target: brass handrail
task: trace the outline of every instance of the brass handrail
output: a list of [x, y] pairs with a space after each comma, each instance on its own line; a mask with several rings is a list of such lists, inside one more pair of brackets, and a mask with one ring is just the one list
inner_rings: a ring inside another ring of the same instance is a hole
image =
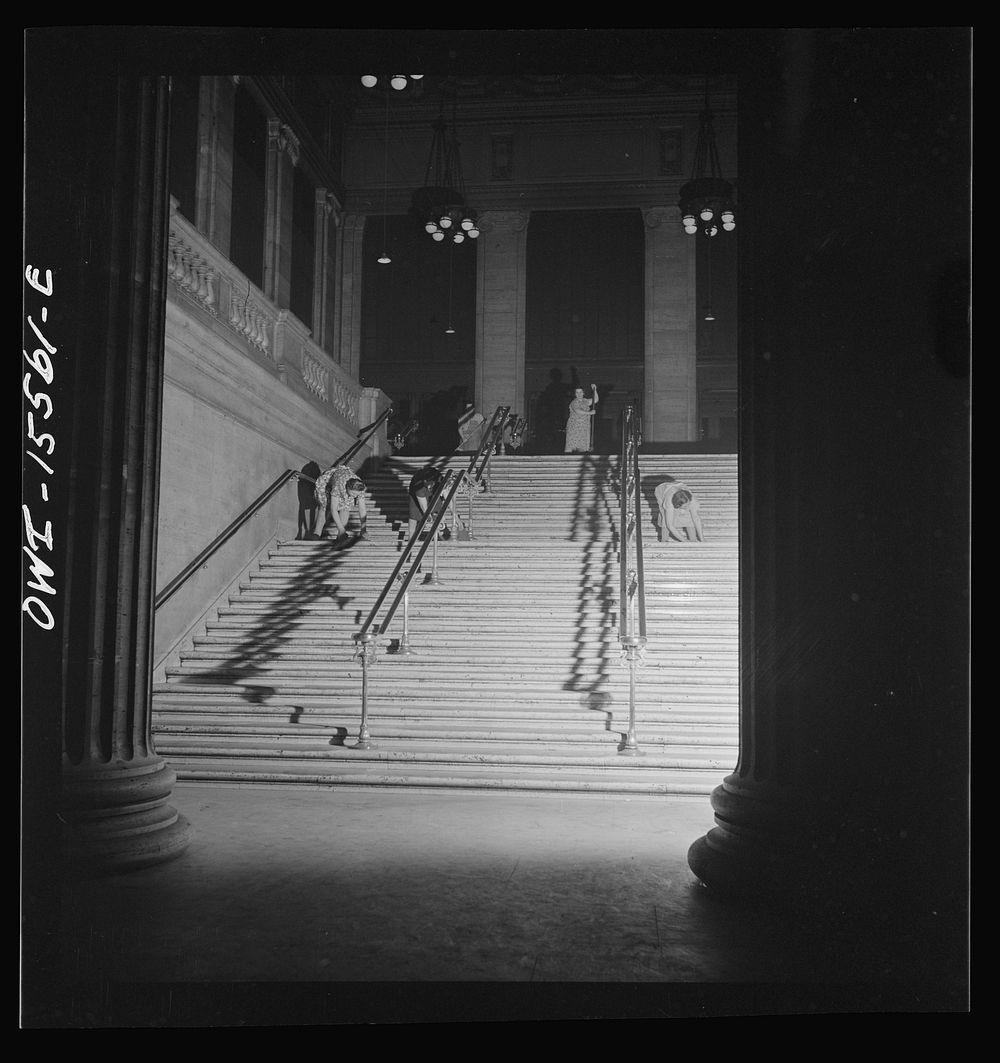
[[[233, 522], [175, 576], [155, 597], [154, 609], [161, 607], [227, 540], [277, 493], [291, 478], [313, 479], [296, 470], [287, 469], [237, 516]], [[390, 406], [372, 423], [359, 431], [359, 437], [349, 450], [335, 461], [334, 465], [345, 464], [353, 458], [378, 428], [393, 413]]]
[[490, 494], [492, 489], [489, 474], [490, 463], [498, 442], [502, 439], [503, 429], [510, 412], [510, 406], [498, 406], [494, 411], [486, 430], [482, 435], [479, 448], [469, 464], [466, 482], [468, 494], [469, 536], [473, 538], [473, 498], [481, 482], [485, 481], [485, 490]]
[[[393, 570], [355, 638], [357, 645], [356, 656], [360, 658], [362, 667], [362, 704], [358, 739], [354, 749], [373, 749], [368, 723], [368, 670], [378, 651], [377, 639], [385, 635], [401, 601], [404, 603], [404, 618], [406, 614], [409, 587], [431, 542], [436, 546], [438, 531], [453, 497], [468, 474], [468, 470], [463, 470], [457, 474], [450, 469], [439, 483], [414, 529], [413, 534], [405, 544]], [[378, 612], [396, 580], [400, 585], [380, 624], [375, 624]], [[421, 544], [420, 537], [429, 520], [432, 524], [426, 538]], [[419, 543], [417, 553], [407, 569], [403, 571], [412, 554], [414, 546]], [[403, 649], [406, 633], [400, 640]]]
[[[394, 583], [400, 579], [402, 584], [390, 608], [378, 629], [377, 634], [384, 634], [409, 583], [442, 519], [448, 504], [460, 484], [467, 474], [465, 470], [456, 475], [453, 470], [448, 470], [437, 486], [428, 503], [427, 508], [416, 523], [413, 534], [405, 543], [395, 565], [355, 638], [360, 640], [372, 629], [379, 611]], [[404, 577], [400, 575], [429, 520], [433, 520], [433, 526], [426, 540], [420, 545], [416, 558]], [[447, 490], [448, 495], [443, 505], [437, 509], [438, 503]]]
[[633, 756], [641, 755], [635, 733], [636, 669], [643, 657], [647, 640], [645, 606], [641, 508], [642, 502], [639, 466], [639, 450], [642, 440], [641, 422], [635, 408], [630, 405], [623, 410], [622, 439], [619, 468], [620, 488], [620, 519], [619, 552], [620, 580], [619, 635], [623, 656], [628, 665], [630, 685], [628, 730], [618, 748], [620, 753]]
[[[404, 628], [397, 653], [409, 653], [407, 621], [409, 587], [429, 547], [433, 543], [435, 554], [434, 584], [436, 580], [436, 553], [439, 529], [451, 506], [454, 514], [454, 499], [463, 483], [470, 487], [469, 504], [470, 532], [472, 524], [472, 496], [480, 479], [487, 473], [489, 456], [495, 448], [497, 437], [501, 433], [510, 408], [500, 405], [494, 412], [477, 450], [466, 468], [457, 473], [449, 469], [436, 488], [403, 548], [392, 571], [358, 632], [354, 637], [357, 647], [354, 655], [360, 659], [362, 667], [362, 704], [358, 739], [354, 749], [373, 749], [368, 723], [368, 670], [378, 651], [377, 640], [385, 636], [401, 602], [404, 609]], [[399, 586], [380, 623], [376, 625], [376, 619], [393, 585], [398, 582]], [[430, 530], [422, 543], [421, 536], [429, 521]], [[416, 546], [416, 555], [406, 568]]]

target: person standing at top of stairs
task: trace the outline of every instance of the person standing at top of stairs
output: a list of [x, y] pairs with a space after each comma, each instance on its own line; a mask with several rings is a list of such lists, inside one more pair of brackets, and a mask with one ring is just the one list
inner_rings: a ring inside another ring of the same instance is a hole
[[592, 398], [585, 398], [581, 387], [576, 387], [573, 400], [569, 404], [569, 415], [566, 425], [565, 453], [589, 453], [592, 449], [592, 428], [598, 397], [596, 385], [591, 385]]
[[338, 531], [333, 545], [346, 545], [350, 538], [347, 528], [352, 509], [357, 506], [360, 525], [358, 540], [367, 540], [367, 512], [365, 500], [366, 484], [345, 465], [338, 465], [323, 472], [316, 480], [316, 496], [325, 515], [323, 537], [329, 538], [328, 526], [331, 522]]

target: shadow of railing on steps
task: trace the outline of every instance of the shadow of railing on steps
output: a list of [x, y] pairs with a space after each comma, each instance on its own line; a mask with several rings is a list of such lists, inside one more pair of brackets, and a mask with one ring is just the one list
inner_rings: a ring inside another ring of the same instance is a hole
[[[158, 609], [167, 601], [231, 538], [292, 479], [312, 479], [298, 470], [286, 469], [225, 529], [203, 550], [156, 594], [154, 608]], [[358, 438], [352, 446], [332, 464], [337, 465], [346, 464], [357, 454], [393, 411], [390, 406], [374, 422], [360, 430]]]
[[576, 478], [570, 541], [581, 544], [581, 565], [574, 635], [576, 647], [572, 659], [570, 674], [562, 689], [580, 692], [580, 702], [587, 708], [604, 714], [606, 728], [610, 730], [612, 723], [612, 696], [607, 687], [611, 678], [604, 646], [606, 626], [613, 624], [615, 596], [609, 561], [614, 554], [614, 542], [608, 540], [608, 527], [614, 525], [614, 513], [607, 501], [607, 491], [611, 483], [611, 459], [604, 455], [585, 454], [575, 458]]

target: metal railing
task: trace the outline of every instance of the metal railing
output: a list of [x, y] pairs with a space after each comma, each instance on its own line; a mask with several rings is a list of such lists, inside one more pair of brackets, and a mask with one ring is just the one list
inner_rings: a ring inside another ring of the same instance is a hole
[[[159, 608], [227, 541], [290, 480], [299, 478], [315, 482], [309, 477], [296, 470], [286, 469], [225, 529], [156, 595], [154, 607]], [[390, 406], [374, 422], [359, 431], [358, 439], [351, 447], [332, 464], [347, 464], [362, 448], [393, 411]]]
[[[502, 441], [504, 429], [510, 413], [510, 406], [497, 406], [481, 438], [480, 445], [469, 465], [465, 481], [468, 515], [467, 538], [474, 538], [474, 498], [480, 490], [492, 495], [491, 462], [494, 453]], [[453, 503], [452, 510], [453, 518], [452, 531], [453, 535], [457, 534], [458, 516], [456, 511], [457, 507]]]
[[[368, 724], [369, 669], [377, 657], [379, 640], [384, 639], [395, 616], [402, 605], [403, 626], [396, 652], [397, 656], [412, 653], [409, 637], [408, 611], [410, 586], [428, 549], [433, 549], [433, 566], [425, 584], [436, 585], [440, 583], [437, 568], [437, 549], [439, 530], [449, 511], [454, 515], [456, 497], [463, 484], [469, 487], [469, 528], [471, 536], [472, 522], [472, 499], [489, 468], [489, 459], [502, 433], [510, 407], [498, 407], [494, 412], [476, 453], [462, 471], [448, 470], [436, 488], [409, 538], [404, 544], [397, 562], [358, 632], [354, 637], [356, 645], [355, 656], [360, 659], [362, 668], [362, 700], [359, 733], [354, 747], [361, 750], [374, 748]], [[399, 586], [379, 622], [379, 614], [395, 584]], [[427, 535], [420, 541], [426, 527]]]
[[619, 635], [623, 658], [629, 669], [629, 715], [628, 730], [618, 748], [620, 753], [633, 756], [641, 755], [636, 738], [636, 669], [641, 664], [647, 640], [645, 608], [641, 509], [642, 501], [638, 451], [642, 441], [641, 419], [632, 405], [624, 407], [620, 461], [620, 520], [619, 553], [620, 576]]

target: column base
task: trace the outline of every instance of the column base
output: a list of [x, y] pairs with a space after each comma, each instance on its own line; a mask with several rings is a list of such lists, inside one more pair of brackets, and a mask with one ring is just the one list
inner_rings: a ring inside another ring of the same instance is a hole
[[703, 884], [720, 896], [761, 902], [774, 901], [811, 906], [848, 903], [853, 907], [877, 897], [885, 903], [879, 885], [880, 868], [872, 863], [868, 845], [860, 830], [851, 829], [851, 815], [842, 807], [832, 817], [822, 803], [780, 786], [749, 784], [733, 774], [711, 794], [717, 825], [688, 848], [688, 866]]
[[153, 756], [126, 762], [120, 761], [98, 766], [90, 764], [85, 767], [65, 766], [63, 774], [63, 854], [67, 871], [89, 877], [131, 870], [170, 860], [182, 854], [190, 842], [190, 823], [167, 803], [177, 774], [159, 757]]

